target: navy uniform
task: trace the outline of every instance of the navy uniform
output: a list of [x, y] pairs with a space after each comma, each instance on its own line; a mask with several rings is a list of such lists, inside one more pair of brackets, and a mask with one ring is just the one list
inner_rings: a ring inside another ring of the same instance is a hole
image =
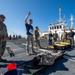
[[49, 45], [52, 45], [52, 40], [53, 36], [51, 32], [49, 34]]
[[2, 61], [6, 61], [1, 58], [3, 55], [5, 50], [7, 37], [8, 37], [7, 29], [6, 25], [2, 22], [3, 18], [5, 18], [5, 16], [4, 15], [0, 15], [0, 63]]

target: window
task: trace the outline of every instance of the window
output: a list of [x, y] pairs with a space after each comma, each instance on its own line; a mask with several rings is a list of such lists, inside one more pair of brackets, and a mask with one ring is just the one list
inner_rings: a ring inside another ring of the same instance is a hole
[[54, 29], [54, 27], [51, 28]]
[[56, 25], [55, 28], [56, 30]]
[[51, 31], [51, 26], [50, 29]]
[[65, 26], [62, 27], [65, 28]]
[[57, 29], [59, 29], [59, 26], [57, 26]]
[[62, 28], [60, 25], [60, 30]]

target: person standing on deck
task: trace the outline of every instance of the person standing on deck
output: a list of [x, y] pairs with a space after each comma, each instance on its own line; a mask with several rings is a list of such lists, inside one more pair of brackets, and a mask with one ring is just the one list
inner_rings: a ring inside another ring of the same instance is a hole
[[5, 16], [1, 14], [0, 16], [0, 62], [2, 62], [6, 61], [6, 59], [2, 59], [1, 57], [2, 57], [5, 51], [6, 43], [8, 37], [7, 28], [5, 24], [4, 25], [5, 17]]
[[67, 40], [67, 31], [66, 33], [64, 28], [64, 31], [61, 36], [61, 40], [64, 42], [68, 41]]
[[29, 46], [31, 41], [32, 51], [34, 54], [35, 52], [33, 47], [34, 43], [34, 38], [33, 37], [34, 29], [32, 25], [33, 21], [32, 19], [29, 19], [29, 22], [27, 24], [27, 20], [30, 15], [30, 11], [29, 11], [25, 19], [25, 23], [27, 35], [27, 53], [25, 54], [30, 55], [29, 50]]
[[37, 25], [35, 28], [34, 34], [35, 32], [35, 37], [36, 47], [39, 48], [37, 47], [41, 48], [40, 43], [40, 38], [39, 29]]
[[53, 45], [56, 41], [57, 43], [58, 35], [56, 31], [55, 30], [55, 33], [53, 35]]
[[73, 30], [71, 28], [70, 31], [68, 35], [69, 37], [71, 48], [74, 48], [74, 38], [75, 32], [71, 31]]
[[52, 45], [52, 40], [53, 36], [51, 31], [50, 30], [49, 37], [49, 45]]

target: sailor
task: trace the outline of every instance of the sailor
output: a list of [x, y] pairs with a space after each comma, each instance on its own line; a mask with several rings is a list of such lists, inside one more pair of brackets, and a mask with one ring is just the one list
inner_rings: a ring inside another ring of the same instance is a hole
[[66, 33], [64, 28], [64, 31], [61, 36], [61, 40], [64, 42], [67, 41], [67, 31]]
[[51, 31], [50, 30], [49, 37], [49, 45], [52, 45], [52, 38], [53, 36]]
[[56, 41], [57, 43], [58, 35], [56, 31], [55, 30], [55, 33], [53, 35], [53, 45]]
[[0, 15], [0, 62], [2, 62], [6, 61], [6, 59], [2, 59], [2, 57], [4, 53], [6, 45], [6, 42], [8, 37], [7, 28], [5, 24], [4, 25], [5, 17], [5, 16], [1, 14]]
[[72, 31], [72, 29], [71, 27], [69, 34], [68, 34], [70, 42], [71, 48], [74, 48], [74, 38], [75, 32]]
[[34, 35], [35, 33], [35, 40], [37, 49], [38, 47], [41, 48], [40, 43], [40, 38], [39, 29], [37, 25], [35, 28]]
[[10, 34], [9, 39], [10, 41], [12, 38]]

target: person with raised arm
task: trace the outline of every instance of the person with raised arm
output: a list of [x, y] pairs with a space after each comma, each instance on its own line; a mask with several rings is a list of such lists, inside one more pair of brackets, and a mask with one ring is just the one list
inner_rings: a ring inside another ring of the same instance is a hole
[[27, 31], [26, 35], [27, 33], [27, 50], [26, 54], [29, 55], [30, 55], [29, 50], [29, 46], [31, 41], [32, 52], [35, 53], [33, 46], [34, 44], [34, 40], [33, 36], [34, 32], [34, 29], [32, 25], [33, 21], [34, 20], [30, 19], [29, 20], [27, 23], [28, 18], [30, 15], [30, 11], [29, 11], [25, 19], [26, 33]]

